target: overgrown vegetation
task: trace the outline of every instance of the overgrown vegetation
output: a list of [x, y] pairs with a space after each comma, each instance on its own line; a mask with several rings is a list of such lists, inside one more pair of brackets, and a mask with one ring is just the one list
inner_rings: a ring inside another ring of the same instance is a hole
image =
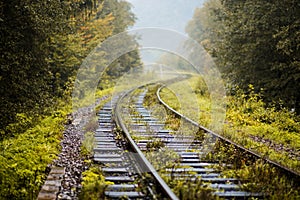
[[[172, 150], [160, 146], [159, 150], [154, 148], [148, 150], [145, 154], [147, 158], [158, 172], [160, 173], [160, 175], [178, 197], [180, 199], [188, 200], [201, 199], [219, 199], [213, 195], [213, 189], [212, 189], [200, 179], [195, 179], [194, 181], [190, 181], [190, 178], [196, 173], [188, 171], [184, 172], [190, 177], [185, 180], [180, 180], [173, 176], [172, 175], [173, 171], [166, 171], [166, 169], [175, 169], [179, 167], [182, 169], [183, 166], [179, 166], [180, 161], [180, 157], [177, 153]], [[182, 178], [185, 175], [182, 173]], [[186, 168], [190, 168], [187, 165]]]
[[[84, 135], [84, 139], [81, 146], [81, 154], [85, 159], [85, 161], [88, 165], [88, 169], [82, 173], [83, 177], [82, 182], [82, 189], [80, 193], [80, 199], [86, 200], [101, 199], [105, 199], [105, 193], [104, 195], [105, 188], [109, 185], [114, 183], [105, 181], [103, 174], [99, 165], [93, 164], [92, 158], [94, 151], [93, 151], [95, 144], [95, 139], [94, 134], [99, 125], [98, 122], [98, 118], [93, 116], [84, 127], [85, 134]], [[102, 100], [96, 107], [96, 113], [104, 106], [104, 104], [111, 100], [111, 97], [113, 93], [113, 88], [109, 88], [104, 90], [98, 90], [96, 93], [96, 98]]]
[[112, 97], [114, 90], [113, 92], [113, 88], [110, 88], [102, 90], [97, 90], [96, 95], [95, 94], [96, 99], [101, 99], [100, 105], [99, 103], [94, 110], [99, 111], [104, 105], [106, 103], [110, 101]]
[[[197, 76], [193, 76], [188, 80], [179, 82], [169, 85], [161, 90], [160, 95], [163, 100], [167, 100], [168, 105], [172, 108], [176, 110], [180, 113], [183, 114], [196, 122], [200, 120], [201, 124], [205, 126], [209, 125], [211, 121], [210, 111], [211, 107], [211, 103], [210, 99], [206, 85], [204, 81], [201, 77]], [[191, 91], [186, 94], [186, 87], [182, 87], [183, 85], [188, 86]], [[185, 97], [182, 102], [179, 102], [179, 97], [184, 95]], [[180, 103], [184, 104], [179, 107]], [[176, 95], [174, 92], [172, 91], [176, 91]]]
[[[262, 99], [260, 95], [254, 92], [254, 88], [250, 85], [248, 91], [244, 92], [240, 89], [236, 89], [234, 96], [228, 96], [227, 115], [226, 121], [223, 130], [220, 134], [233, 141], [241, 145], [258, 153], [264, 157], [273, 160], [298, 172], [300, 168], [299, 155], [299, 146], [300, 140], [299, 135], [300, 129], [299, 117], [294, 113], [283, 107], [280, 110], [274, 106], [267, 105]], [[263, 190], [270, 198], [277, 199], [296, 199], [300, 197], [295, 186], [285, 177], [280, 175], [274, 168], [260, 160], [252, 158], [232, 147], [220, 143], [216, 143], [214, 151], [207, 155], [206, 159], [218, 160], [222, 163], [230, 163], [233, 168], [226, 169], [223, 175], [237, 177], [246, 180], [253, 180], [253, 182], [242, 187], [248, 190], [257, 192], [258, 189]], [[196, 94], [199, 100], [199, 104], [205, 104], [210, 105], [210, 99], [205, 95]], [[163, 100], [168, 103], [174, 100], [174, 98], [168, 98], [168, 95], [163, 95]], [[186, 83], [177, 83], [177, 86], [174, 83], [173, 87], [178, 87], [177, 92], [179, 96], [181, 91], [179, 86]], [[199, 123], [206, 122], [204, 114], [200, 116]], [[195, 78], [192, 78], [189, 83], [196, 86]], [[201, 107], [206, 109], [205, 112], [209, 113], [209, 107]], [[204, 125], [209, 127], [209, 123], [204, 123]], [[257, 174], [262, 174], [258, 178]], [[222, 164], [218, 167], [224, 167]], [[261, 140], [254, 139], [261, 138]]]
[[147, 142], [146, 147], [148, 152], [149, 151], [156, 151], [164, 147], [166, 145], [159, 139], [154, 139], [150, 142]]
[[276, 108], [280, 107], [281, 103], [287, 108], [294, 109], [299, 113], [300, 109], [300, 70], [299, 41], [300, 25], [299, 21], [300, 15], [300, 5], [298, 1], [290, 0], [277, 0], [266, 2], [258, 0], [209, 0], [204, 3], [203, 7], [196, 9], [193, 18], [186, 27], [186, 31], [190, 36], [201, 44], [210, 54], [225, 78], [233, 85], [242, 88], [245, 92], [250, 84], [254, 85], [255, 93], [259, 93], [262, 87], [264, 90], [264, 102], [271, 103], [276, 103]]
[[[54, 1], [48, 2], [40, 1], [35, 3], [28, 1], [22, 2], [14, 1], [0, 2], [1, 34], [1, 69], [0, 83], [1, 105], [1, 121], [0, 130], [3, 135], [7, 136], [13, 134], [7, 126], [18, 121], [17, 115], [21, 114], [25, 114], [37, 120], [40, 115], [51, 114], [52, 110], [48, 108], [55, 106], [57, 100], [65, 96], [70, 96], [72, 91], [77, 72], [82, 62], [90, 52], [95, 47], [111, 35], [124, 31], [129, 26], [133, 25], [135, 20], [133, 15], [130, 10], [130, 4], [127, 2], [114, 0], [110, 1], [104, 1], [100, 0], [92, 1]], [[132, 52], [119, 58], [109, 67], [105, 71], [99, 85], [100, 89], [111, 87], [114, 79], [120, 76], [132, 68], [140, 65], [139, 56], [137, 52]], [[104, 55], [96, 61], [99, 65], [103, 65], [106, 61]], [[96, 71], [100, 67], [91, 66], [91, 71]], [[83, 79], [81, 84], [87, 84]], [[128, 41], [133, 39], [128, 36]], [[84, 90], [81, 95], [86, 95]]]
[[[66, 120], [66, 116], [69, 111], [70, 110], [67, 109], [63, 110], [58, 110], [51, 115], [44, 118], [35, 126], [29, 129], [24, 132], [14, 131], [15, 136], [0, 141], [0, 152], [1, 150], [0, 159], [0, 199], [35, 199], [38, 192], [45, 179], [45, 174], [47, 171], [47, 165], [49, 164], [56, 158], [60, 148], [60, 141]], [[23, 117], [21, 123], [30, 119]]]
[[[151, 142], [148, 142], [146, 146], [147, 150], [145, 154], [147, 158], [165, 181], [172, 189], [177, 196], [181, 199], [187, 200], [200, 199], [219, 199], [213, 193], [213, 189], [209, 187], [209, 184], [205, 183], [196, 177], [196, 173], [191, 171], [187, 171], [181, 174], [182, 179], [186, 174], [189, 178], [185, 180], [180, 180], [173, 176], [174, 170], [180, 167], [182, 169], [183, 167], [190, 168], [189, 166], [180, 166], [180, 156], [175, 152], [165, 147], [164, 143], [159, 139], [155, 139]], [[202, 131], [198, 130], [193, 130], [194, 127], [189, 126], [190, 124], [183, 121], [177, 116], [173, 113], [169, 111], [166, 111], [166, 109], [163, 105], [159, 105], [159, 102], [156, 95], [156, 92], [160, 85], [155, 85], [153, 86], [149, 86], [144, 99], [144, 106], [146, 106], [155, 118], [160, 118], [159, 113], [161, 113], [156, 111], [158, 106], [162, 107], [161, 109], [165, 110], [165, 117], [166, 129], [177, 131], [175, 134], [179, 137], [182, 135], [186, 136], [192, 133], [194, 137], [200, 141], [204, 141], [204, 135]], [[161, 96], [164, 96], [164, 98], [169, 98], [169, 101], [176, 109], [180, 109], [180, 105], [178, 100], [176, 96], [172, 91], [165, 87], [161, 92]], [[195, 180], [190, 182], [190, 178], [194, 176]]]
[[105, 178], [99, 166], [92, 166], [94, 167], [90, 167], [89, 170], [86, 171], [82, 173], [83, 177], [83, 181], [82, 184], [83, 188], [80, 194], [80, 199], [85, 200], [93, 200], [106, 199], [105, 194], [105, 189], [108, 185], [112, 185], [114, 183], [107, 181], [105, 181]]
[[[59, 143], [64, 128], [63, 124], [67, 121], [67, 114], [71, 112], [71, 97], [77, 72], [82, 62], [92, 49], [112, 35], [123, 31], [134, 23], [135, 19], [130, 10], [130, 3], [123, 1], [112, 0], [106, 1], [101, 0], [89, 1], [74, 0], [64, 1], [14, 1], [0, 1], [0, 28], [1, 32], [0, 45], [1, 58], [0, 77], [0, 110], [1, 114], [0, 135], [1, 154], [0, 159], [0, 197], [6, 199], [35, 199], [47, 173], [46, 168], [58, 154], [60, 148]], [[129, 69], [140, 65], [138, 52], [134, 51], [121, 57], [106, 69], [98, 87], [101, 91], [96, 95], [100, 96], [110, 93], [112, 89], [102, 90], [110, 87], [114, 84], [113, 80], [125, 73]], [[86, 143], [82, 150], [84, 154], [89, 154], [90, 148], [90, 135], [88, 134], [85, 141]], [[97, 60], [97, 65], [103, 65], [106, 61], [104, 56]], [[95, 126], [91, 122], [85, 131], [90, 132]], [[81, 95], [94, 97], [94, 95], [82, 91]], [[97, 66], [91, 66], [93, 72], [98, 69]], [[135, 40], [129, 36], [128, 40]], [[82, 84], [86, 84], [83, 79]]]
[[[289, 110], [283, 107], [279, 110], [274, 106], [267, 105], [262, 99], [260, 95], [254, 92], [253, 86], [250, 86], [247, 92], [243, 92], [241, 89], [237, 89], [234, 96], [228, 96], [227, 114], [226, 121], [221, 134], [230, 139], [269, 158], [294, 170], [299, 171], [300, 167], [299, 156], [300, 126], [299, 117], [294, 113], [289, 112]], [[210, 113], [210, 106], [211, 102], [207, 95], [202, 96], [197, 94], [199, 105], [201, 109], [200, 118], [198, 121], [201, 125], [208, 127], [211, 118]], [[198, 86], [195, 77], [187, 81], [195, 88]], [[178, 83], [171, 86], [179, 88], [176, 90], [179, 96], [182, 92], [178, 86], [186, 83]], [[169, 98], [166, 95], [161, 97], [168, 103], [173, 101], [173, 98]]]
[[209, 200], [218, 200], [219, 198], [213, 194], [213, 189], [210, 188], [209, 185], [205, 184], [204, 183], [201, 179], [197, 179], [197, 178], [193, 181], [187, 180], [187, 181], [172, 179], [172, 177], [164, 177], [164, 179], [173, 190], [176, 195], [177, 195], [179, 199], [184, 200], [206, 199]]
[[[175, 131], [179, 129], [180, 125], [180, 118], [179, 118], [173, 113], [165, 109], [163, 105], [160, 105], [160, 103], [157, 98], [156, 94], [157, 90], [162, 86], [159, 84], [147, 87], [147, 91], [143, 102], [144, 106], [149, 109], [153, 116], [157, 117], [162, 120], [164, 120], [165, 128], [168, 129], [175, 130]], [[174, 106], [178, 109], [180, 109], [180, 105], [175, 95], [172, 92], [168, 93], [172, 99], [173, 100], [168, 102], [172, 102], [172, 106]], [[166, 95], [166, 93], [163, 94]], [[164, 112], [161, 111], [163, 110]], [[163, 116], [160, 115], [165, 115]]]
[[84, 139], [82, 143], [81, 150], [81, 155], [84, 156], [88, 157], [92, 155], [93, 154], [94, 142], [95, 142], [94, 133], [92, 132], [86, 132], [84, 135]]
[[206, 155], [205, 159], [214, 161], [218, 160], [220, 164], [215, 166], [218, 170], [222, 171], [222, 176], [227, 177], [236, 177], [240, 179], [246, 181], [240, 186], [243, 190], [255, 193], [259, 193], [264, 194], [266, 199], [297, 199], [300, 197], [299, 190], [299, 185], [297, 185], [297, 178], [293, 177], [286, 176], [282, 176], [282, 172], [271, 165], [267, 163], [262, 159], [259, 159], [251, 155], [236, 148], [232, 145], [219, 141], [218, 141], [215, 146], [212, 152]]
[[[188, 177], [187, 180], [180, 180], [174, 176], [172, 171], [165, 171], [168, 169], [174, 170], [180, 167], [182, 170], [183, 166], [179, 166], [180, 160], [180, 156], [174, 151], [167, 148], [162, 148], [159, 150], [153, 149], [147, 152], [146, 153], [146, 157], [151, 163], [157, 171], [159, 171], [160, 175], [178, 197], [180, 199], [188, 200], [201, 199], [219, 199], [212, 194], [214, 190], [210, 188], [208, 184], [195, 177], [195, 180], [193, 181], [190, 180], [191, 177], [197, 173], [189, 171], [182, 173], [182, 178], [185, 175], [189, 175], [189, 179]], [[189, 166], [185, 166], [186, 168], [190, 168]]]

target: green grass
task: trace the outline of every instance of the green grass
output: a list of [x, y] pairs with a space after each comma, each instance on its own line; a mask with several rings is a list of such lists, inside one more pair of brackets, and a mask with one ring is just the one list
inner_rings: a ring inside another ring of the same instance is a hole
[[[278, 142], [283, 143], [291, 149], [297, 147], [298, 118], [293, 114], [289, 113], [286, 109], [278, 110], [274, 108], [267, 108], [259, 96], [250, 91], [247, 96], [240, 91], [237, 95], [228, 97], [228, 105], [227, 116], [223, 131], [218, 133], [248, 148], [260, 153], [264, 157], [271, 159], [286, 165], [295, 170], [299, 168], [299, 162], [285, 152], [280, 152], [265, 144], [253, 140], [253, 136], [258, 136], [269, 139], [273, 142]], [[242, 189], [253, 192], [262, 192], [266, 195], [266, 199], [295, 199], [299, 198], [298, 187], [287, 177], [283, 176], [277, 169], [261, 160], [248, 155], [232, 146], [223, 144], [218, 141], [211, 151], [204, 159], [213, 161], [218, 160], [221, 164], [214, 167], [222, 171], [222, 176], [227, 177], [236, 177], [242, 180], [252, 180], [241, 185]], [[201, 82], [197, 80], [199, 77], [190, 78], [192, 79], [176, 83], [162, 90], [161, 97], [179, 111], [182, 105], [178, 97], [186, 93], [186, 89], [183, 89], [179, 86], [190, 84], [197, 97], [201, 109], [198, 122], [209, 127], [211, 119], [210, 113], [211, 107], [210, 99], [206, 92], [196, 92]], [[169, 177], [162, 177], [170, 184], [176, 194], [185, 199], [194, 199], [200, 197], [208, 199], [214, 199], [217, 197], [212, 196], [209, 186], [203, 187], [204, 183], [199, 180], [188, 184], [183, 181], [176, 181]], [[172, 167], [177, 167], [172, 152], [166, 152], [163, 147], [159, 152], [161, 156], [157, 156], [157, 152], [149, 151], [146, 156], [157, 169], [161, 169], [167, 166]], [[154, 95], [159, 86], [150, 86], [145, 98], [144, 105], [154, 113], [157, 106], [158, 102]], [[169, 123], [175, 123], [182, 128], [184, 126], [176, 116], [172, 116], [166, 110], [167, 118], [174, 120]], [[203, 134], [193, 130], [199, 139], [203, 141]], [[194, 111], [193, 106], [186, 106], [186, 111]], [[191, 105], [189, 98], [185, 98], [185, 104]], [[183, 134], [187, 134], [192, 129], [182, 131]], [[228, 163], [231, 167], [225, 167], [222, 163]], [[292, 142], [287, 138], [292, 138], [296, 140]], [[192, 191], [191, 188], [198, 188]], [[162, 156], [165, 160], [161, 160]]]
[[[84, 128], [85, 133], [81, 148], [81, 156], [86, 157], [85, 162], [89, 165], [89, 169], [82, 173], [83, 178], [82, 179], [82, 189], [80, 193], [80, 199], [85, 200], [107, 199], [105, 196], [105, 188], [110, 185], [114, 183], [106, 181], [100, 166], [96, 164], [92, 164], [91, 155], [94, 153], [93, 150], [95, 142], [94, 133], [98, 126], [98, 118], [95, 116], [91, 116]], [[110, 101], [114, 92], [114, 88], [107, 88], [109, 89], [99, 90], [96, 91], [95, 97], [103, 100], [95, 107], [96, 111], [99, 111], [106, 103]]]
[[[46, 178], [47, 172], [47, 166], [56, 158], [60, 151], [60, 142], [63, 136], [64, 125], [67, 121], [67, 116], [71, 111], [70, 99], [58, 101], [56, 108], [49, 108], [52, 114], [47, 116], [32, 117], [22, 113], [18, 114], [18, 122], [8, 126], [7, 129], [14, 134], [8, 137], [2, 137], [0, 144], [0, 199], [35, 199]], [[91, 120], [85, 128], [86, 134], [82, 149], [84, 155], [90, 155], [92, 145], [91, 134], [88, 132], [93, 130], [95, 126], [94, 120]], [[98, 91], [96, 95], [99, 98], [111, 94], [113, 90], [111, 88], [103, 91]]]
[[[66, 106], [63, 109], [55, 111], [51, 116], [47, 116], [42, 119], [33, 127], [22, 133], [15, 132], [15, 136], [3, 139], [0, 143], [0, 189], [0, 199], [35, 199], [46, 177], [46, 173], [47, 165], [51, 163], [56, 158], [60, 148], [60, 141], [66, 120], [67, 113], [69, 110]], [[26, 122], [27, 119], [23, 118]]]
[[[187, 116], [202, 125], [209, 128], [239, 144], [258, 153], [264, 157], [279, 163], [291, 169], [300, 173], [299, 151], [300, 149], [300, 122], [298, 116], [284, 108], [278, 110], [274, 107], [266, 105], [260, 95], [253, 92], [253, 86], [249, 85], [249, 91], [244, 92], [237, 89], [235, 96], [227, 96], [227, 104], [226, 119], [222, 131], [214, 130], [210, 125], [212, 117], [210, 113], [211, 109], [211, 100], [205, 91], [205, 88], [199, 91], [198, 87], [203, 87], [197, 76], [193, 78], [173, 84], [169, 86], [161, 92], [161, 96], [164, 101], [180, 112], [178, 108], [179, 97], [186, 93], [186, 90], [180, 86], [190, 84], [197, 97], [198, 104], [200, 108], [200, 117], [196, 120], [192, 106], [186, 109], [193, 113]], [[253, 180], [251, 183], [243, 185], [243, 188], [250, 191], [262, 191], [269, 195], [267, 199], [296, 199], [300, 198], [298, 191], [300, 187], [296, 187], [287, 177], [281, 175], [276, 169], [260, 160], [251, 159], [243, 154], [239, 154], [235, 148], [220, 147], [216, 143], [215, 150], [210, 154], [208, 154], [206, 159], [219, 160], [222, 162], [234, 163], [234, 169], [223, 169], [223, 176], [236, 177], [246, 180]], [[185, 101], [188, 107], [194, 97], [190, 96], [186, 96]], [[177, 91], [175, 95], [173, 91]]]
[[[299, 191], [300, 189], [295, 183], [297, 180], [293, 177], [288, 177], [283, 175], [282, 172], [273, 166], [267, 163], [262, 159], [257, 159], [257, 158], [242, 151], [236, 148], [232, 145], [230, 145], [219, 140], [215, 145], [213, 151], [206, 155], [205, 160], [210, 161], [215, 161], [217, 160], [221, 163], [213, 166], [218, 170], [216, 171], [222, 171], [222, 177], [235, 177], [243, 181], [241, 187], [245, 191], [257, 193], [263, 193], [266, 199], [279, 199], [277, 200], [286, 199], [299, 199], [300, 195]], [[231, 164], [229, 165], [224, 165], [224, 163]]]
[[82, 141], [81, 150], [81, 154], [82, 156], [86, 156], [87, 157], [92, 155], [93, 154], [94, 142], [95, 142], [94, 133], [92, 132], [86, 132], [84, 136], [84, 140]]
[[[161, 90], [160, 95], [163, 100], [174, 109], [178, 111], [193, 120], [200, 123], [205, 126], [209, 125], [211, 121], [210, 113], [211, 109], [211, 102], [205, 85], [202, 80], [198, 77], [193, 76], [192, 78], [169, 85]], [[201, 90], [197, 87], [202, 87], [205, 88]]]
[[[260, 96], [254, 93], [252, 88], [250, 87], [248, 95], [239, 90], [238, 91], [235, 96], [227, 96], [227, 103], [226, 121], [222, 132], [216, 132], [248, 148], [258, 152], [262, 155], [267, 157], [300, 173], [300, 162], [296, 159], [300, 157], [299, 153], [300, 147], [300, 126], [299, 117], [284, 108], [278, 110], [273, 107], [267, 107]], [[197, 93], [197, 87], [201, 87], [200, 81], [198, 81], [199, 77], [193, 77], [193, 78], [168, 86], [180, 96], [185, 93], [180, 86], [183, 85], [190, 84], [197, 96], [199, 108], [201, 109], [200, 114], [200, 119], [197, 120], [200, 124], [209, 128], [211, 120], [210, 111], [210, 107], [211, 103], [210, 99], [206, 93]], [[161, 94], [162, 99], [167, 103], [177, 108], [178, 100], [170, 90], [164, 89]], [[269, 141], [264, 143], [253, 140], [254, 136]], [[189, 105], [191, 104], [189, 98], [186, 97], [185, 102]], [[281, 145], [285, 148], [275, 148], [276, 145]]]
[[102, 100], [96, 107], [96, 109], [95, 107], [96, 111], [99, 111], [104, 105], [105, 104], [110, 101], [114, 92], [114, 89], [112, 88], [107, 88], [109, 89], [101, 90], [97, 90], [95, 96], [96, 100], [98, 98], [102, 98], [106, 97], [106, 99]]
[[112, 185], [114, 183], [107, 181], [105, 181], [105, 178], [102, 171], [100, 167], [96, 166], [92, 166], [86, 171], [82, 173], [83, 177], [83, 179], [82, 184], [83, 188], [80, 194], [80, 199], [85, 200], [90, 200], [107, 199], [105, 196], [105, 190], [108, 185]]

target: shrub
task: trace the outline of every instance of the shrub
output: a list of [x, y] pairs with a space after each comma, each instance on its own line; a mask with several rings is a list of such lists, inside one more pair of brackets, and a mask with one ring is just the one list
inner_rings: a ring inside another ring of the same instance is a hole
[[114, 184], [111, 182], [105, 181], [105, 177], [104, 177], [100, 168], [98, 167], [91, 167], [90, 169], [82, 173], [83, 177], [83, 181], [82, 184], [83, 188], [80, 194], [80, 199], [85, 200], [92, 200], [105, 199], [105, 188], [109, 185]]
[[[66, 118], [66, 114], [63, 110], [55, 112], [52, 116], [46, 117], [38, 123], [36, 122], [37, 125], [29, 129], [23, 133], [16, 133], [14, 137], [5, 138], [0, 143], [0, 151], [2, 152], [0, 156], [0, 199], [35, 199], [46, 177], [47, 165], [50, 164], [57, 155], [59, 151], [59, 145], [64, 123]], [[24, 119], [24, 121], [30, 121], [30, 119]]]

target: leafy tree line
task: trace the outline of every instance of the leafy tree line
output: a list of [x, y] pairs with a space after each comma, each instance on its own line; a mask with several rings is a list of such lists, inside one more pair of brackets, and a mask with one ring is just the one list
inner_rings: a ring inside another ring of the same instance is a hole
[[[99, 44], [112, 35], [123, 31], [134, 23], [135, 19], [130, 10], [130, 5], [124, 1], [114, 0], [40, 0], [36, 1], [30, 0], [14, 0], [8, 1], [0, 0], [0, 7], [0, 110], [0, 153], [0, 199], [35, 199], [46, 177], [47, 166], [56, 158], [60, 150], [60, 142], [67, 116], [71, 109], [71, 95], [77, 71], [88, 54]], [[140, 65], [138, 52], [132, 52], [115, 61], [115, 66], [110, 66], [107, 70], [106, 80], [116, 79], [132, 67]], [[105, 64], [105, 60], [101, 55], [97, 61], [98, 67]], [[108, 87], [101, 82], [100, 87]], [[116, 74], [108, 74], [109, 71]]]
[[[51, 1], [41, 0], [37, 1], [29, 0], [15, 0], [7, 1], [1, 0], [0, 5], [0, 50], [1, 54], [0, 61], [0, 86], [0, 102], [1, 122], [0, 126], [1, 136], [8, 135], [13, 131], [7, 128], [9, 124], [14, 123], [18, 121], [18, 114], [22, 113], [33, 118], [49, 113], [56, 104], [58, 98], [66, 98], [70, 95], [75, 77], [78, 69], [82, 61], [94, 47], [113, 34], [124, 31], [129, 26], [133, 25], [135, 19], [130, 10], [130, 4], [124, 1], [114, 0], [55, 0]], [[119, 63], [118, 67], [112, 67], [114, 73], [119, 70], [124, 72], [132, 66], [136, 66], [140, 65], [138, 52], [133, 52], [119, 59], [116, 63]], [[100, 64], [106, 61], [99, 61]]]
[[189, 23], [186, 29], [189, 35], [203, 45], [214, 58], [220, 70], [227, 79], [234, 85], [246, 90], [250, 84], [254, 85], [257, 93], [263, 89], [262, 93], [266, 102], [279, 104], [283, 103], [286, 107], [295, 108], [299, 114], [300, 108], [300, 21], [300, 2], [295, 0], [281, 0], [267, 1], [251, 0], [247, 1], [241, 0], [208, 0], [203, 7], [196, 9], [193, 18]]

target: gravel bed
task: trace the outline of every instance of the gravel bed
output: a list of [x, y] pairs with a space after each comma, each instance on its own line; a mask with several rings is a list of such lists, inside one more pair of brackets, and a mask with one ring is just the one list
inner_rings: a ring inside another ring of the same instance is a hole
[[[94, 114], [93, 110], [93, 106], [89, 106], [80, 109], [76, 112], [69, 116], [69, 124], [65, 125], [65, 130], [63, 134], [63, 138], [61, 142], [61, 152], [56, 160], [52, 163], [50, 167], [55, 166], [61, 167], [65, 167], [65, 174], [61, 176], [63, 177], [57, 199], [62, 200], [77, 200], [82, 187], [81, 185], [82, 177], [82, 172], [88, 169], [88, 165], [84, 162], [85, 158], [82, 157], [80, 153], [80, 149], [82, 142], [84, 138], [84, 128], [88, 121]], [[97, 104], [102, 100], [106, 99], [105, 98], [98, 100]]]

